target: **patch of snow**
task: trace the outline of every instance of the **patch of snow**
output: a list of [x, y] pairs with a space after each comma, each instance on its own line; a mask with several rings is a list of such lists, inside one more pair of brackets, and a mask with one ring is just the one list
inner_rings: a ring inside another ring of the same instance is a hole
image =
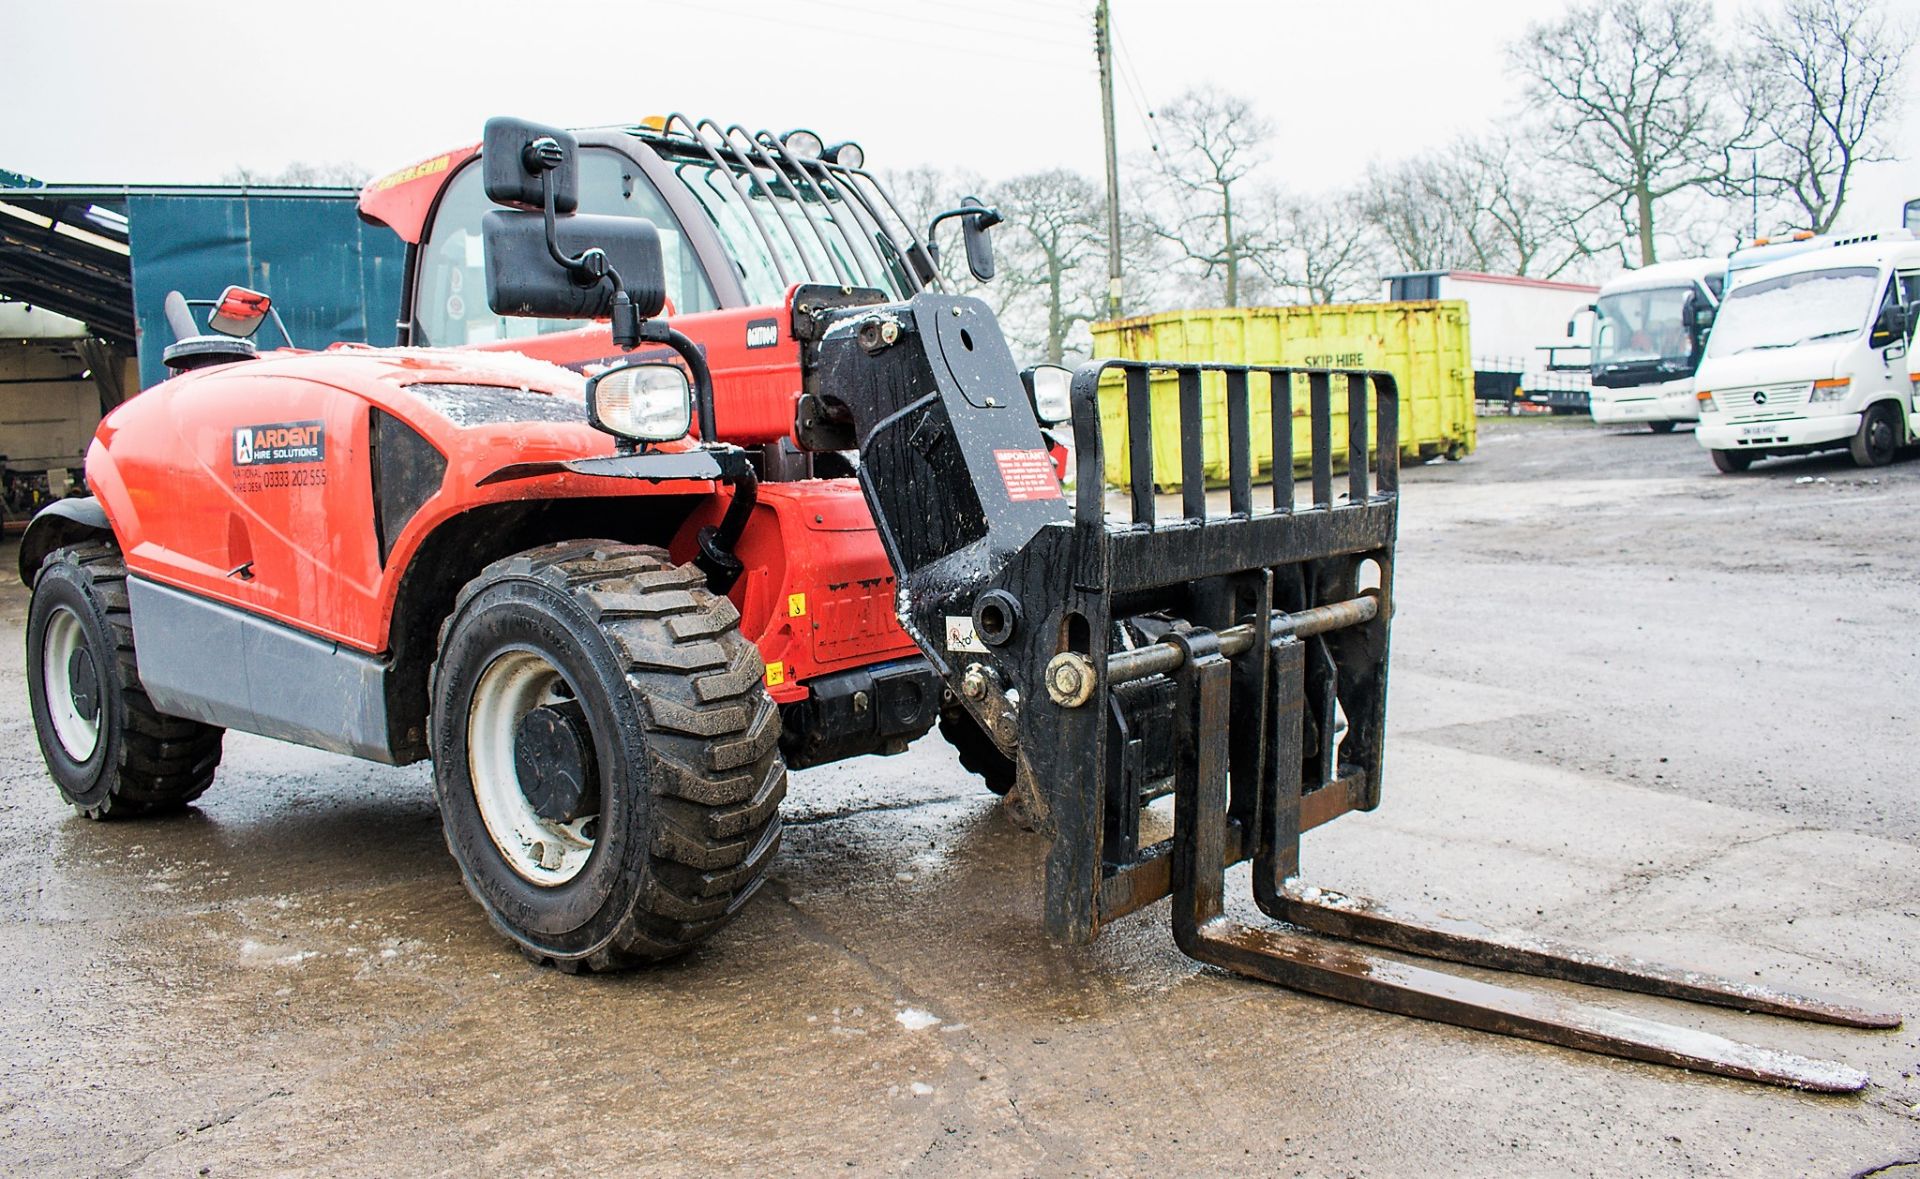
[[922, 1009], [907, 1007], [896, 1013], [895, 1018], [907, 1031], [920, 1031], [937, 1025], [942, 1022], [940, 1018]]

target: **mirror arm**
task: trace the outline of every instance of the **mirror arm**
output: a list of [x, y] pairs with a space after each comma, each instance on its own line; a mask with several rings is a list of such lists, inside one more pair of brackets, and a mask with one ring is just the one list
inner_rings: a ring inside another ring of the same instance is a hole
[[633, 349], [641, 340], [640, 321], [618, 273], [609, 263], [604, 250], [589, 247], [576, 256], [565, 255], [558, 246], [556, 200], [553, 177], [563, 158], [563, 151], [552, 138], [543, 138], [527, 146], [522, 162], [531, 170], [539, 170], [541, 174], [544, 233], [548, 251], [555, 263], [567, 270], [577, 284], [589, 288], [604, 280], [611, 283], [614, 291], [610, 312], [612, 341], [624, 351]]
[[638, 324], [638, 338], [647, 342], [665, 344], [676, 352], [687, 365], [692, 380], [702, 443], [709, 446], [718, 444], [711, 374], [703, 353], [696, 342], [663, 320], [644, 320]]
[[956, 217], [977, 216], [979, 229], [991, 228], [1002, 223], [1004, 218], [995, 207], [983, 205], [959, 206], [937, 213], [929, 222], [926, 236], [930, 243], [934, 236], [934, 232], [943, 221]]

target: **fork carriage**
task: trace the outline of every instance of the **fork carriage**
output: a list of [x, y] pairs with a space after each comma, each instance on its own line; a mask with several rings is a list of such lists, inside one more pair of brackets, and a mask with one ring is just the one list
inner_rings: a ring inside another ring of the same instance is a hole
[[[1060, 940], [1088, 941], [1109, 921], [1171, 896], [1175, 939], [1188, 955], [1238, 973], [1355, 1004], [1613, 1055], [1820, 1091], [1858, 1091], [1868, 1078], [1847, 1068], [1388, 959], [1352, 944], [1367, 942], [1427, 957], [1848, 1026], [1898, 1027], [1899, 1016], [1426, 916], [1312, 888], [1298, 879], [1302, 832], [1380, 802], [1398, 488], [1398, 388], [1384, 371], [1096, 359], [1074, 372], [1071, 395], [1077, 477], [1073, 502], [1029, 473], [1041, 442], [1017, 388], [1007, 393], [1012, 359], [980, 303], [924, 294], [903, 305], [823, 309], [795, 334], [811, 341], [809, 394], [822, 421], [838, 416], [861, 449], [860, 477], [899, 580], [899, 615], [949, 689], [1019, 769], [1008, 807], [1052, 841], [1046, 864], [1046, 926]], [[1177, 513], [1163, 510], [1154, 485], [1153, 380], [1175, 382], [1181, 481]], [[1121, 520], [1108, 519], [1100, 393], [1124, 399], [1131, 482]], [[1208, 382], [1224, 392], [1225, 511], [1208, 497], [1205, 432]], [[1277, 924], [1249, 925], [1225, 913], [1225, 871], [1249, 860], [1254, 903]], [[1272, 433], [1271, 488], [1254, 486], [1256, 405], [1265, 408]], [[1173, 836], [1149, 844], [1141, 832], [1148, 802], [1173, 794]], [[1294, 424], [1296, 399], [1308, 418], [1307, 495], [1296, 503]]]

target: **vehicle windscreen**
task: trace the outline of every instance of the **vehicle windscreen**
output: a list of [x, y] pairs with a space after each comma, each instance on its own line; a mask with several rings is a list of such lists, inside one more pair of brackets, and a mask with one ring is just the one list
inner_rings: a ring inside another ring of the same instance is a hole
[[1694, 350], [1687, 322], [1689, 302], [1696, 294], [1696, 287], [1689, 283], [1674, 286], [1634, 290], [1602, 296], [1596, 303], [1598, 326], [1593, 360], [1596, 370], [1614, 366], [1689, 367]]
[[1758, 350], [1791, 348], [1804, 343], [1841, 339], [1863, 330], [1880, 294], [1880, 275], [1874, 267], [1843, 267], [1795, 273], [1748, 283], [1731, 290], [1713, 325], [1707, 356], [1722, 357]]
[[832, 175], [744, 167], [729, 161], [725, 167], [704, 156], [663, 154], [717, 229], [751, 304], [778, 304], [791, 282], [810, 281], [879, 288], [895, 299], [908, 297], [915, 291], [890, 234], [882, 228], [873, 201]]

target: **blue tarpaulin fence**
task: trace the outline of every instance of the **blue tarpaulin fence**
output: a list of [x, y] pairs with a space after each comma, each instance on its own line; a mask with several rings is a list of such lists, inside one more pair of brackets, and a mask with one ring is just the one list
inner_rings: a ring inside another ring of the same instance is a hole
[[[395, 344], [405, 245], [389, 230], [361, 222], [351, 197], [227, 195], [147, 195], [134, 192], [127, 197], [134, 305], [139, 335], [140, 382], [143, 389], [167, 377], [160, 353], [172, 339], [162, 307], [169, 290], [179, 290], [190, 299], [212, 299], [228, 285], [243, 285], [269, 294], [295, 346], [314, 349], [345, 340], [384, 346]], [[262, 347], [278, 346], [272, 326], [266, 326], [259, 337]]]

